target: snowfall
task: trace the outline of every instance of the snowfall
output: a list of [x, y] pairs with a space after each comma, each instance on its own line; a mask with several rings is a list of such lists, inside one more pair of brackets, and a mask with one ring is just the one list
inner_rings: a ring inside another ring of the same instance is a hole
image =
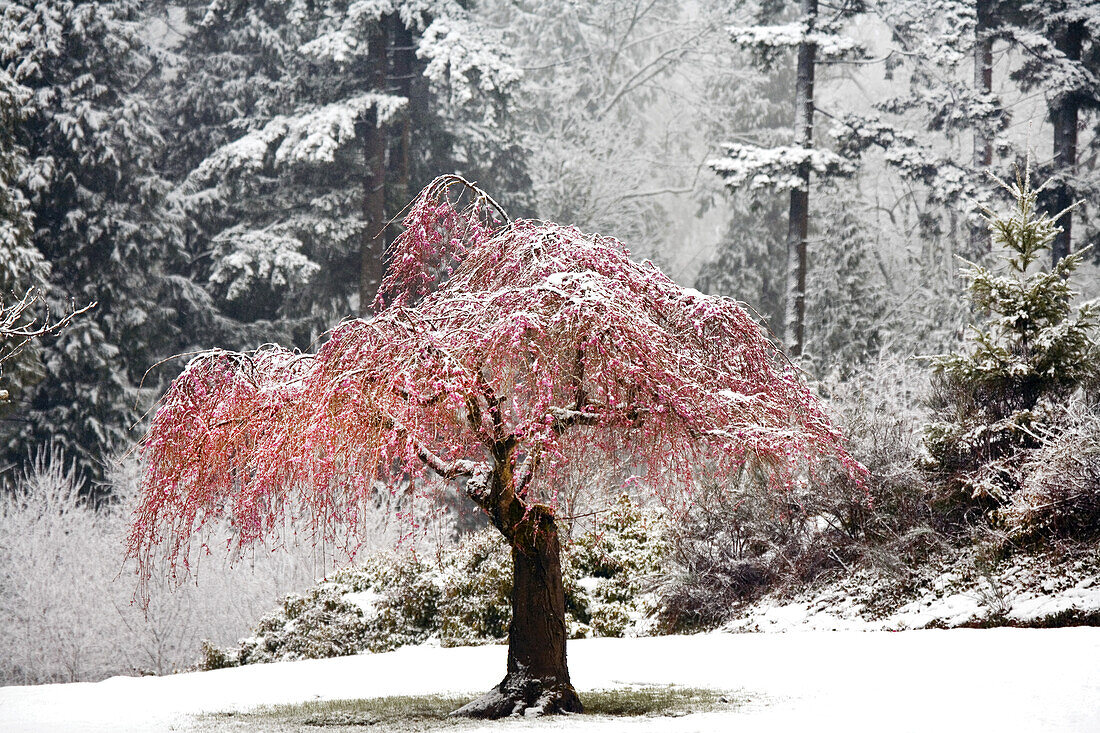
[[[714, 711], [673, 717], [607, 718], [576, 716], [496, 722], [461, 730], [547, 730], [685, 733], [689, 731], [999, 731], [1100, 731], [1100, 628], [1026, 629], [1001, 628], [903, 631], [799, 631], [570, 641], [569, 659], [574, 685], [581, 691], [639, 685], [675, 685], [728, 691], [743, 704]], [[390, 653], [272, 664], [159, 677], [115, 677], [102, 682], [0, 688], [0, 731], [185, 731], [209, 725], [197, 717], [204, 713], [245, 711], [258, 706], [314, 700], [485, 691], [503, 677], [506, 649], [502, 646], [442, 648], [406, 647]]]

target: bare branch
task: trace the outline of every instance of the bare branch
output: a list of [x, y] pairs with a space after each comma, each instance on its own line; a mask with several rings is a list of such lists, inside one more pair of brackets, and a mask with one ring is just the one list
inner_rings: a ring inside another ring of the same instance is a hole
[[[6, 342], [0, 347], [0, 371], [4, 362], [17, 356], [34, 339], [57, 333], [68, 325], [78, 316], [97, 306], [97, 301], [78, 309], [72, 303], [70, 312], [58, 321], [51, 321], [49, 305], [44, 303], [45, 312], [40, 322], [37, 317], [27, 320], [36, 304], [43, 301], [41, 290], [32, 287], [18, 300], [10, 305], [0, 304], [0, 341]], [[8, 390], [0, 389], [0, 402], [9, 399]]]

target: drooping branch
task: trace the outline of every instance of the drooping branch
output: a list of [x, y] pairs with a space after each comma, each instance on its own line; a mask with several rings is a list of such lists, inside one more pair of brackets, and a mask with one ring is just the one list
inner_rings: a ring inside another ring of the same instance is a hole
[[473, 210], [456, 211], [445, 179], [419, 197], [394, 248], [409, 258], [395, 257], [386, 283], [403, 295], [373, 317], [346, 322], [310, 359], [271, 346], [241, 359], [218, 354], [192, 365], [173, 385], [157, 412], [142, 450], [149, 464], [141, 508], [129, 543], [132, 557], [148, 558], [152, 548], [171, 537], [167, 561], [184, 562], [190, 538], [209, 516], [228, 512], [237, 531], [232, 540], [241, 547], [277, 529], [279, 514], [304, 505], [321, 538], [347, 537], [336, 523], [354, 520], [377, 485], [432, 473], [456, 483], [507, 536], [533, 505], [553, 513], [555, 479], [574, 456], [598, 454], [613, 465], [622, 465], [658, 492], [692, 484], [696, 472], [732, 476], [749, 458], [773, 468], [772, 485], [789, 484], [810, 462], [835, 458], [854, 475], [861, 471], [805, 384], [752, 317], [733, 301], [681, 288], [651, 264], [633, 262], [619, 241], [554, 224], [521, 220], [497, 227]]
[[[454, 184], [460, 186], [473, 193], [475, 200], [480, 200], [490, 205], [500, 216], [503, 221], [509, 224], [513, 221], [503, 207], [490, 195], [477, 185], [456, 174], [447, 174], [437, 178], [427, 190], [432, 191], [434, 187], [439, 186], [444, 191]], [[437, 197], [440, 194], [432, 192]]]

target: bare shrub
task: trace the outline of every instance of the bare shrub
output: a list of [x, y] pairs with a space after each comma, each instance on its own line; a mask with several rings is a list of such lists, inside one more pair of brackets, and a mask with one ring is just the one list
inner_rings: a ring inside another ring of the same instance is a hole
[[[15, 490], [0, 498], [0, 685], [99, 680], [116, 674], [167, 673], [189, 667], [198, 658], [203, 640], [226, 646], [241, 637], [270, 606], [271, 599], [308, 586], [346, 559], [304, 544], [278, 549], [260, 547], [233, 562], [196, 553], [192, 560], [196, 574], [189, 583], [173, 589], [165, 580], [153, 586], [147, 614], [132, 602], [135, 589], [134, 569], [123, 565], [123, 544], [136, 493], [137, 467], [123, 464], [115, 472], [110, 501], [96, 509], [81, 499], [83, 488], [72, 465], [56, 446], [39, 452], [27, 474], [19, 479]], [[368, 548], [392, 546], [409, 533], [430, 540], [449, 535], [447, 527], [431, 524], [416, 528], [400, 515], [410, 499], [381, 492], [379, 506], [363, 528]]]
[[1013, 540], [1044, 540], [1089, 542], [1100, 538], [1100, 409], [1077, 403], [1070, 408], [1063, 429], [1043, 434], [1041, 444], [1029, 453], [1020, 470], [1021, 488], [998, 513]]
[[824, 577], [847, 573], [860, 566], [897, 575], [943, 545], [929, 502], [930, 492], [918, 463], [927, 379], [917, 364], [894, 358], [882, 358], [854, 379], [828, 378], [819, 383], [833, 419], [845, 434], [851, 454], [870, 470], [862, 484], [855, 483], [844, 470], [825, 469], [784, 492], [763, 492], [764, 476], [747, 469], [737, 483], [704, 486], [694, 494], [694, 505], [685, 512], [671, 534], [671, 559], [675, 571], [662, 590], [662, 624], [670, 630], [721, 625], [740, 604], [768, 592], [794, 588]]
[[821, 388], [828, 393], [831, 416], [842, 430], [853, 455], [870, 471], [861, 487], [840, 470], [827, 470], [813, 479], [808, 491], [807, 510], [823, 524], [822, 538], [830, 541], [829, 554], [849, 562], [895, 571], [918, 560], [944, 543], [932, 505], [932, 491], [920, 466], [922, 434], [929, 385], [925, 371], [915, 362], [895, 357], [883, 357], [858, 378], [844, 382], [824, 381]]
[[727, 618], [736, 603], [753, 599], [770, 586], [776, 579], [775, 561], [784, 554], [783, 543], [790, 549], [794, 527], [783, 525], [784, 514], [766, 500], [779, 497], [760, 492], [750, 476], [745, 476], [743, 485], [732, 490], [716, 483], [705, 484], [695, 492], [693, 505], [672, 527], [669, 537], [671, 572], [661, 587], [660, 622], [665, 631], [676, 631], [717, 626]]

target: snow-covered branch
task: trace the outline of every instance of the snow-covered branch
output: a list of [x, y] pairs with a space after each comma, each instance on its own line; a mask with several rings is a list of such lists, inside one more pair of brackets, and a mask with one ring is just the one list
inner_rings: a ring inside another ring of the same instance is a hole
[[729, 143], [723, 146], [727, 152], [726, 156], [707, 161], [707, 165], [723, 178], [727, 186], [733, 189], [747, 188], [751, 191], [767, 188], [783, 191], [802, 189], [805, 180], [798, 173], [806, 165], [816, 176], [828, 178], [846, 177], [855, 173], [855, 167], [851, 162], [830, 151], [814, 148], [805, 148], [798, 146], [782, 146], [767, 148], [751, 145]]

